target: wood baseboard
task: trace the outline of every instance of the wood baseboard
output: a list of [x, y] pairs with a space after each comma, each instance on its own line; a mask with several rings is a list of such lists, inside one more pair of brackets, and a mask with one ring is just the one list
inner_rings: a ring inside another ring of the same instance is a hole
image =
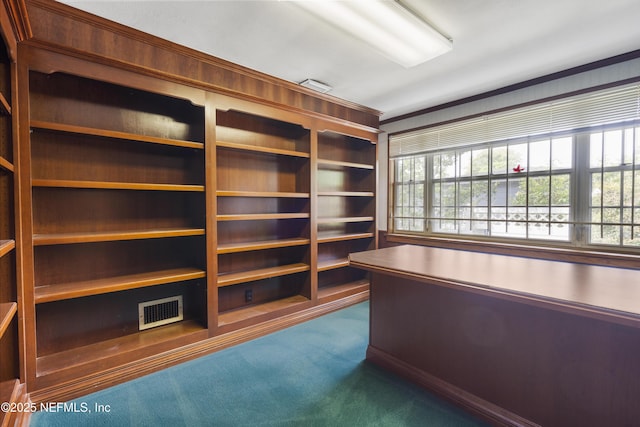
[[539, 424], [532, 422], [498, 406], [480, 398], [409, 364], [375, 347], [368, 345], [366, 359], [377, 366], [390, 371], [417, 384], [442, 397], [472, 414], [486, 421], [495, 426], [506, 427], [541, 427]]
[[25, 427], [29, 425], [29, 421], [33, 408], [25, 384], [19, 382], [18, 379], [5, 381], [0, 383], [0, 402], [11, 405], [9, 409], [0, 412], [0, 426], [5, 427]]
[[42, 389], [30, 391], [30, 399], [37, 404], [44, 402], [61, 402], [73, 399], [164, 369], [168, 367], [204, 356], [215, 352], [315, 318], [369, 299], [369, 290], [319, 305], [271, 320], [214, 337], [192, 344], [100, 372], [65, 383]]

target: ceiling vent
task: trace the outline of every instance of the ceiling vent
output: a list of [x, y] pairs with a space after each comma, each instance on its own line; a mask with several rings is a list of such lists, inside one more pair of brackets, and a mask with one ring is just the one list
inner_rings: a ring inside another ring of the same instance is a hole
[[302, 86], [308, 88], [321, 93], [326, 93], [332, 90], [332, 87], [324, 83], [311, 79], [306, 79], [299, 84]]

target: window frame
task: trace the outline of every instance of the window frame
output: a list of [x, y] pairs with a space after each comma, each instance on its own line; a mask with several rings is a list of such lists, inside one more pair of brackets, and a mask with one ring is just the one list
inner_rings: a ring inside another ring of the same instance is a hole
[[[507, 236], [484, 236], [468, 233], [446, 233], [433, 230], [430, 223], [433, 211], [431, 190], [433, 186], [431, 180], [433, 176], [433, 157], [443, 152], [480, 150], [484, 147], [497, 147], [509, 144], [513, 144], [517, 141], [498, 141], [481, 144], [474, 144], [431, 151], [432, 152], [389, 158], [390, 181], [389, 186], [389, 213], [390, 235], [405, 235], [420, 239], [440, 239], [464, 241], [477, 241], [485, 243], [508, 244], [529, 247], [544, 247], [584, 251], [640, 255], [640, 246], [632, 246], [614, 245], [590, 242], [590, 226], [589, 207], [591, 196], [591, 177], [592, 171], [589, 164], [589, 139], [592, 133], [621, 129], [634, 129], [636, 147], [640, 144], [639, 137], [640, 119], [604, 126], [599, 126], [562, 133], [571, 135], [573, 148], [572, 152], [573, 158], [570, 172], [572, 183], [570, 189], [569, 222], [571, 230], [566, 241], [550, 239], [537, 239], [529, 237], [524, 238]], [[397, 159], [419, 156], [424, 156], [426, 173], [423, 199], [425, 203], [424, 210], [424, 231], [403, 230], [397, 228], [395, 214], [397, 206], [394, 183], [396, 178], [395, 163]], [[529, 144], [545, 138], [545, 135], [529, 139]], [[640, 165], [636, 164], [632, 167], [633, 172], [640, 170]], [[454, 178], [456, 185], [456, 195], [460, 176]], [[554, 174], [550, 167], [549, 173], [543, 175], [552, 177]], [[550, 139], [561, 135], [548, 135]], [[526, 174], [527, 179], [534, 174]], [[566, 173], [566, 169], [557, 173]], [[510, 175], [508, 169], [505, 177]], [[491, 175], [491, 169], [487, 174]], [[640, 185], [639, 181], [634, 185]], [[639, 202], [635, 200], [631, 204]]]

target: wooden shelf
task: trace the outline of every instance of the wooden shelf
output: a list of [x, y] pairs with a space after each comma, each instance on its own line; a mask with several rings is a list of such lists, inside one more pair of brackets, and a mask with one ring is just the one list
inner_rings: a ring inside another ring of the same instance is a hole
[[311, 194], [307, 193], [287, 192], [266, 192], [246, 191], [219, 190], [215, 193], [219, 197], [238, 197], [261, 198], [309, 198]]
[[365, 216], [361, 217], [335, 217], [319, 218], [318, 221], [320, 223], [337, 223], [360, 222], [366, 222], [375, 220], [373, 216]]
[[11, 239], [7, 240], [0, 240], [0, 258], [8, 253], [15, 248], [15, 241]]
[[217, 249], [218, 254], [223, 254], [259, 250], [289, 247], [306, 245], [310, 244], [310, 240], [305, 238], [294, 238], [292, 239], [285, 239], [261, 241], [237, 243], [223, 244], [219, 245]]
[[353, 294], [369, 290], [369, 283], [370, 283], [368, 279], [357, 280], [357, 281], [334, 285], [332, 286], [330, 285], [322, 287], [318, 289], [318, 298], [323, 299], [342, 294]]
[[325, 159], [318, 159], [318, 165], [322, 167], [341, 168], [347, 167], [349, 168], [362, 169], [373, 170], [375, 166], [368, 164], [356, 163], [350, 162], [329, 160]]
[[374, 197], [375, 193], [367, 191], [322, 191], [318, 192], [318, 196], [329, 196], [350, 197]]
[[290, 219], [301, 219], [310, 217], [309, 213], [277, 213], [273, 214], [239, 214], [217, 215], [216, 217], [218, 221], [236, 221], [259, 220], [267, 220]]
[[309, 264], [299, 263], [273, 267], [272, 267], [227, 274], [219, 275], [217, 282], [219, 287], [229, 286], [237, 284], [286, 275], [287, 275], [310, 270]]
[[222, 141], [218, 141], [216, 146], [220, 147], [238, 150], [247, 151], [257, 152], [267, 154], [280, 155], [304, 158], [308, 158], [310, 157], [309, 153], [300, 152], [291, 150], [280, 149], [268, 147], [244, 144], [229, 142]]
[[2, 337], [13, 319], [17, 311], [17, 305], [14, 301], [10, 303], [0, 303], [0, 338]]
[[239, 309], [233, 310], [219, 314], [218, 321], [219, 326], [223, 326], [246, 320], [251, 318], [276, 312], [280, 310], [286, 309], [299, 304], [303, 304], [309, 302], [309, 299], [300, 295], [296, 295], [291, 297], [281, 299], [261, 304], [257, 304]]
[[48, 179], [33, 179], [31, 184], [35, 187], [69, 188], [100, 189], [142, 190], [151, 191], [173, 191], [196, 192], [204, 192], [204, 185], [186, 185], [164, 184], [136, 183], [115, 182], [95, 181], [62, 180]]
[[34, 246], [83, 243], [148, 239], [205, 235], [205, 230], [201, 228], [188, 228], [186, 229], [177, 229], [159, 230], [137, 231], [103, 232], [88, 232], [72, 233], [50, 234], [39, 234], [33, 236]]
[[0, 92], [0, 114], [9, 115], [13, 114], [12, 113], [12, 109], [10, 104], [3, 93]]
[[96, 136], [122, 140], [128, 140], [138, 142], [149, 143], [172, 146], [197, 149], [204, 149], [204, 143], [200, 142], [188, 141], [155, 137], [129, 133], [125, 132], [115, 131], [79, 126], [43, 121], [35, 120], [31, 120], [30, 127], [45, 130], [87, 135]]
[[344, 257], [346, 258], [322, 262], [318, 262], [318, 271], [325, 271], [339, 268], [348, 267], [349, 265], [349, 261], [347, 257]]
[[113, 339], [44, 356], [37, 357], [37, 375], [42, 376], [52, 374], [58, 371], [85, 364], [100, 361], [111, 358], [121, 357], [126, 353], [130, 353], [138, 351], [145, 352], [153, 352], [152, 346], [169, 346], [172, 341], [180, 340], [179, 345], [188, 342], [195, 342], [207, 337], [208, 330], [195, 321], [183, 321], [177, 323], [147, 330]]
[[14, 168], [13, 164], [6, 159], [4, 157], [0, 156], [0, 168], [7, 170], [7, 171], [14, 172]]
[[361, 233], [339, 234], [322, 236], [318, 235], [318, 243], [325, 243], [341, 241], [356, 240], [360, 239], [373, 238], [375, 233], [367, 232], [365, 233]]
[[35, 291], [35, 303], [41, 303], [81, 297], [157, 285], [184, 281], [202, 278], [206, 277], [206, 272], [202, 270], [193, 268], [178, 268], [166, 270], [127, 275], [108, 278], [44, 286], [36, 286]]

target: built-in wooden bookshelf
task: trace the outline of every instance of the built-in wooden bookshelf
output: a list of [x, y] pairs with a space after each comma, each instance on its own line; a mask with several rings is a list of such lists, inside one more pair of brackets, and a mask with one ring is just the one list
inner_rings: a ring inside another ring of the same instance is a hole
[[256, 318], [265, 317], [299, 304], [311, 301], [310, 167], [311, 147], [310, 131], [301, 124], [267, 117], [250, 112], [230, 108], [218, 110], [216, 120], [216, 144], [218, 273], [217, 277], [218, 295], [219, 326], [224, 327]]
[[318, 215], [317, 235], [318, 247], [318, 299], [330, 299], [345, 293], [367, 288], [369, 284], [367, 274], [348, 266], [348, 253], [374, 249], [376, 245], [375, 229], [376, 145], [370, 140], [330, 131], [318, 132], [317, 188], [318, 205], [322, 207]]
[[[33, 246], [34, 337], [37, 350], [35, 375], [48, 384], [47, 376], [65, 378], [74, 367], [118, 365], [125, 354], [146, 355], [202, 339], [208, 335], [206, 270], [205, 213], [204, 107], [168, 94], [159, 94], [63, 72], [46, 73], [30, 70], [29, 75], [31, 194], [31, 239]], [[138, 329], [138, 303], [179, 295], [184, 298], [184, 324], [160, 327], [164, 332]]]
[[[17, 15], [21, 39], [11, 51], [19, 53], [20, 65], [0, 57], [0, 196], [2, 200], [0, 231], [0, 398], [22, 395], [21, 383], [27, 386], [33, 402], [65, 400], [185, 361], [367, 299], [368, 276], [348, 267], [347, 253], [375, 248], [375, 189], [378, 112], [160, 40], [50, 0], [25, 0], [23, 7], [10, 10]], [[177, 296], [184, 315], [173, 323], [148, 328], [139, 324], [141, 303], [164, 300]]]

